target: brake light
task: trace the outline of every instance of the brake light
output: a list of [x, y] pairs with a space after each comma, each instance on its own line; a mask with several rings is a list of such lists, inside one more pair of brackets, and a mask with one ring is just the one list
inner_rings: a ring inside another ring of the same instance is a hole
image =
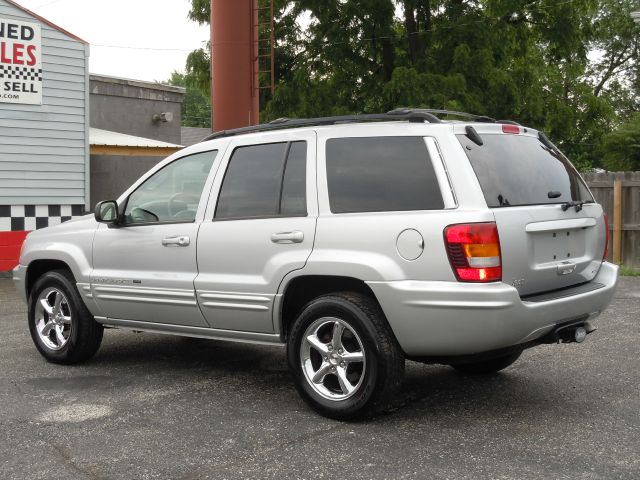
[[608, 216], [605, 212], [603, 215], [604, 219], [605, 229], [605, 244], [603, 256], [603, 261], [605, 261], [608, 255], [608, 251], [610, 238], [610, 232], [608, 218]]
[[500, 281], [502, 276], [500, 245], [497, 227], [493, 221], [486, 223], [476, 223], [451, 225], [445, 228], [444, 233], [445, 242], [450, 262], [458, 280], [466, 282], [485, 282]]
[[520, 127], [516, 125], [506, 124], [502, 124], [502, 129], [503, 133], [512, 134], [520, 134]]

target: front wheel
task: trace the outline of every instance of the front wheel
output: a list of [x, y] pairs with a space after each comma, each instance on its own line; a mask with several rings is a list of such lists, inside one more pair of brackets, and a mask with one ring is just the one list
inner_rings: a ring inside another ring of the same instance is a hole
[[289, 367], [294, 377], [296, 388], [307, 403], [321, 414], [334, 419], [353, 419], [370, 415], [388, 406], [401, 382], [404, 369], [404, 356], [386, 321], [383, 313], [375, 301], [368, 297], [357, 293], [337, 293], [316, 298], [302, 310], [295, 322], [288, 340], [287, 351]]
[[37, 280], [29, 296], [28, 313], [29, 328], [34, 343], [39, 352], [49, 361], [54, 363], [69, 364], [77, 363], [91, 358], [96, 352], [101, 344], [103, 333], [103, 326], [97, 323], [84, 304], [75, 286], [75, 281], [69, 272], [62, 270], [47, 272]]

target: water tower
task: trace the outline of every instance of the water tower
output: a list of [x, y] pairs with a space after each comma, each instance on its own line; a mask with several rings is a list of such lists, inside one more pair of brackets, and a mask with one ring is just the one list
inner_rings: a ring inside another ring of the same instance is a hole
[[263, 89], [274, 90], [274, 51], [275, 43], [273, 13], [273, 0], [211, 0], [211, 24], [212, 130], [217, 131], [251, 125], [259, 123], [259, 106], [260, 94]]

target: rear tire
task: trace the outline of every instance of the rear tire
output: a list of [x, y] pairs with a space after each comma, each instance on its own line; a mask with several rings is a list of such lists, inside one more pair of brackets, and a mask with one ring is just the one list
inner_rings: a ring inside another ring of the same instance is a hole
[[493, 374], [506, 368], [513, 364], [522, 354], [522, 349], [499, 357], [484, 361], [471, 363], [454, 364], [450, 365], [457, 370], [469, 374], [479, 375], [488, 374]]
[[82, 301], [75, 285], [75, 280], [69, 271], [63, 270], [56, 270], [45, 273], [38, 279], [30, 293], [28, 305], [28, 323], [32, 339], [36, 347], [43, 357], [50, 362], [62, 364], [72, 364], [85, 361], [94, 356], [100, 346], [103, 335], [103, 326], [97, 323]]
[[304, 307], [295, 321], [288, 339], [287, 348], [288, 365], [298, 391], [302, 397], [311, 407], [324, 416], [339, 420], [358, 419], [372, 415], [388, 407], [401, 383], [404, 371], [404, 356], [378, 304], [371, 298], [358, 293], [336, 293], [316, 298]]

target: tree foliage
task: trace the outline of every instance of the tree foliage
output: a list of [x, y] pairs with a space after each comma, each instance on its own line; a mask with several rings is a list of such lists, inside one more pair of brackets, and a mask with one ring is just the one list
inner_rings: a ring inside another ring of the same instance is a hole
[[632, 170], [640, 170], [640, 113], [635, 113], [629, 120], [620, 126], [617, 130], [605, 135], [600, 149], [603, 157], [603, 163], [606, 168], [613, 171]]
[[[639, 46], [640, 28], [630, 17], [630, 11], [640, 10], [639, 0], [276, 0], [276, 92], [262, 103], [262, 119], [386, 111], [399, 106], [431, 107], [467, 111], [520, 122], [546, 131], [582, 169], [601, 165], [606, 132], [638, 127], [637, 122], [622, 123], [640, 110]], [[199, 88], [207, 92], [209, 77], [209, 55], [193, 52], [187, 68]], [[191, 18], [201, 23], [209, 21], [209, 0], [192, 0]]]
[[174, 71], [167, 83], [174, 86], [184, 87], [186, 90], [182, 105], [182, 126], [191, 127], [196, 127], [211, 128], [211, 105], [210, 96], [205, 94], [190, 80], [189, 76], [178, 72]]

